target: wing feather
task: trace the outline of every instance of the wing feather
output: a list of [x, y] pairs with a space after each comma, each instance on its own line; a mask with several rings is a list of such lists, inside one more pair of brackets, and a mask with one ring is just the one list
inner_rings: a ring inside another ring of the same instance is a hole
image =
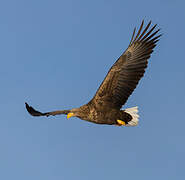
[[144, 20], [143, 20], [137, 34], [134, 40], [134, 43], [138, 37], [139, 36], [142, 29], [143, 28]]
[[71, 111], [67, 110], [61, 110], [49, 112], [43, 113], [34, 109], [31, 105], [30, 107], [26, 102], [25, 104], [26, 108], [30, 115], [35, 116], [48, 116], [52, 115], [53, 116], [63, 114], [67, 114]]
[[132, 42], [135, 35], [136, 29], [135, 27], [134, 29], [131, 40], [129, 44], [129, 47]]
[[125, 103], [136, 87], [139, 81], [143, 76], [147, 67], [148, 63], [148, 59], [149, 59], [161, 35], [156, 35], [161, 29], [154, 30], [158, 24], [155, 24], [150, 30], [151, 20], [143, 30], [144, 20], [143, 20], [139, 29], [135, 37], [136, 27], [134, 29], [130, 43], [127, 49], [113, 65], [91, 101], [97, 106], [100, 105], [104, 107], [107, 105], [111, 108], [116, 108], [120, 109]]

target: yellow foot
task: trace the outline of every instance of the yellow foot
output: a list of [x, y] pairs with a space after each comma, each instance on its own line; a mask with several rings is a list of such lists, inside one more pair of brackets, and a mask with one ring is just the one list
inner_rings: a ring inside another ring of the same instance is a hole
[[125, 122], [121, 120], [117, 120], [117, 121], [118, 124], [116, 125], [121, 126], [125, 126], [127, 124]]

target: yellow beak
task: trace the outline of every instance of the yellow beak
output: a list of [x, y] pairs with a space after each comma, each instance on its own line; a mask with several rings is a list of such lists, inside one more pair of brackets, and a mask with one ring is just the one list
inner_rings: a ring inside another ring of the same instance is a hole
[[67, 119], [68, 119], [73, 116], [74, 116], [74, 113], [68, 113], [67, 115]]

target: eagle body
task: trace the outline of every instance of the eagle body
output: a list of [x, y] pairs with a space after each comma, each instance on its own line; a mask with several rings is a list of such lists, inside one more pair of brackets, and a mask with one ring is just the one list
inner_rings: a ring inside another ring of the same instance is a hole
[[132, 118], [132, 116], [128, 113], [123, 110], [115, 109], [109, 107], [105, 108], [104, 109], [102, 105], [101, 108], [97, 108], [96, 105], [90, 102], [90, 103], [87, 104], [82, 106], [76, 112], [76, 109], [72, 109], [71, 111], [74, 115], [75, 116], [83, 120], [84, 120], [98, 124], [105, 124], [114, 125], [118, 125], [117, 120], [121, 120], [128, 124], [128, 123]]
[[60, 110], [43, 113], [34, 109], [25, 102], [27, 111], [33, 116], [47, 116], [54, 115], [52, 116], [63, 114], [67, 115], [67, 118], [74, 116], [84, 120], [98, 124], [103, 124], [125, 126], [135, 126], [138, 124], [138, 120], [139, 116], [137, 107], [128, 108], [123, 110], [121, 109], [128, 99], [136, 87], [140, 80], [143, 76], [147, 67], [149, 59], [158, 41], [161, 34], [157, 35], [160, 29], [155, 30], [157, 24], [151, 27], [151, 21], [143, 28], [144, 24], [144, 20], [143, 20], [138, 31], [136, 35], [136, 27], [134, 30], [132, 35], [131, 40], [126, 50], [117, 60], [110, 69], [94, 96], [88, 103], [78, 108], [74, 108], [70, 110]]

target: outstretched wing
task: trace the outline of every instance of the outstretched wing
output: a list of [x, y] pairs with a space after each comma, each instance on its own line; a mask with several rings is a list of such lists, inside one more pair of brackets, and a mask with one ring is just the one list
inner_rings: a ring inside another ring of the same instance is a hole
[[62, 110], [49, 112], [43, 113], [36, 110], [31, 106], [30, 106], [26, 103], [25, 102], [26, 108], [30, 115], [31, 114], [33, 116], [47, 116], [54, 115], [52, 116], [63, 114], [67, 114], [71, 111], [67, 110]]
[[143, 20], [136, 36], [135, 35], [136, 28], [135, 28], [129, 45], [127, 49], [114, 64], [109, 71], [107, 75], [91, 101], [93, 103], [97, 106], [108, 106], [112, 108], [116, 108], [120, 109], [126, 102], [128, 98], [132, 93], [136, 87], [139, 81], [144, 74], [145, 70], [147, 66], [148, 60], [155, 46], [161, 35], [156, 35], [160, 29], [154, 31], [156, 24], [150, 30], [151, 20], [142, 32], [142, 29], [144, 24], [144, 20]]

